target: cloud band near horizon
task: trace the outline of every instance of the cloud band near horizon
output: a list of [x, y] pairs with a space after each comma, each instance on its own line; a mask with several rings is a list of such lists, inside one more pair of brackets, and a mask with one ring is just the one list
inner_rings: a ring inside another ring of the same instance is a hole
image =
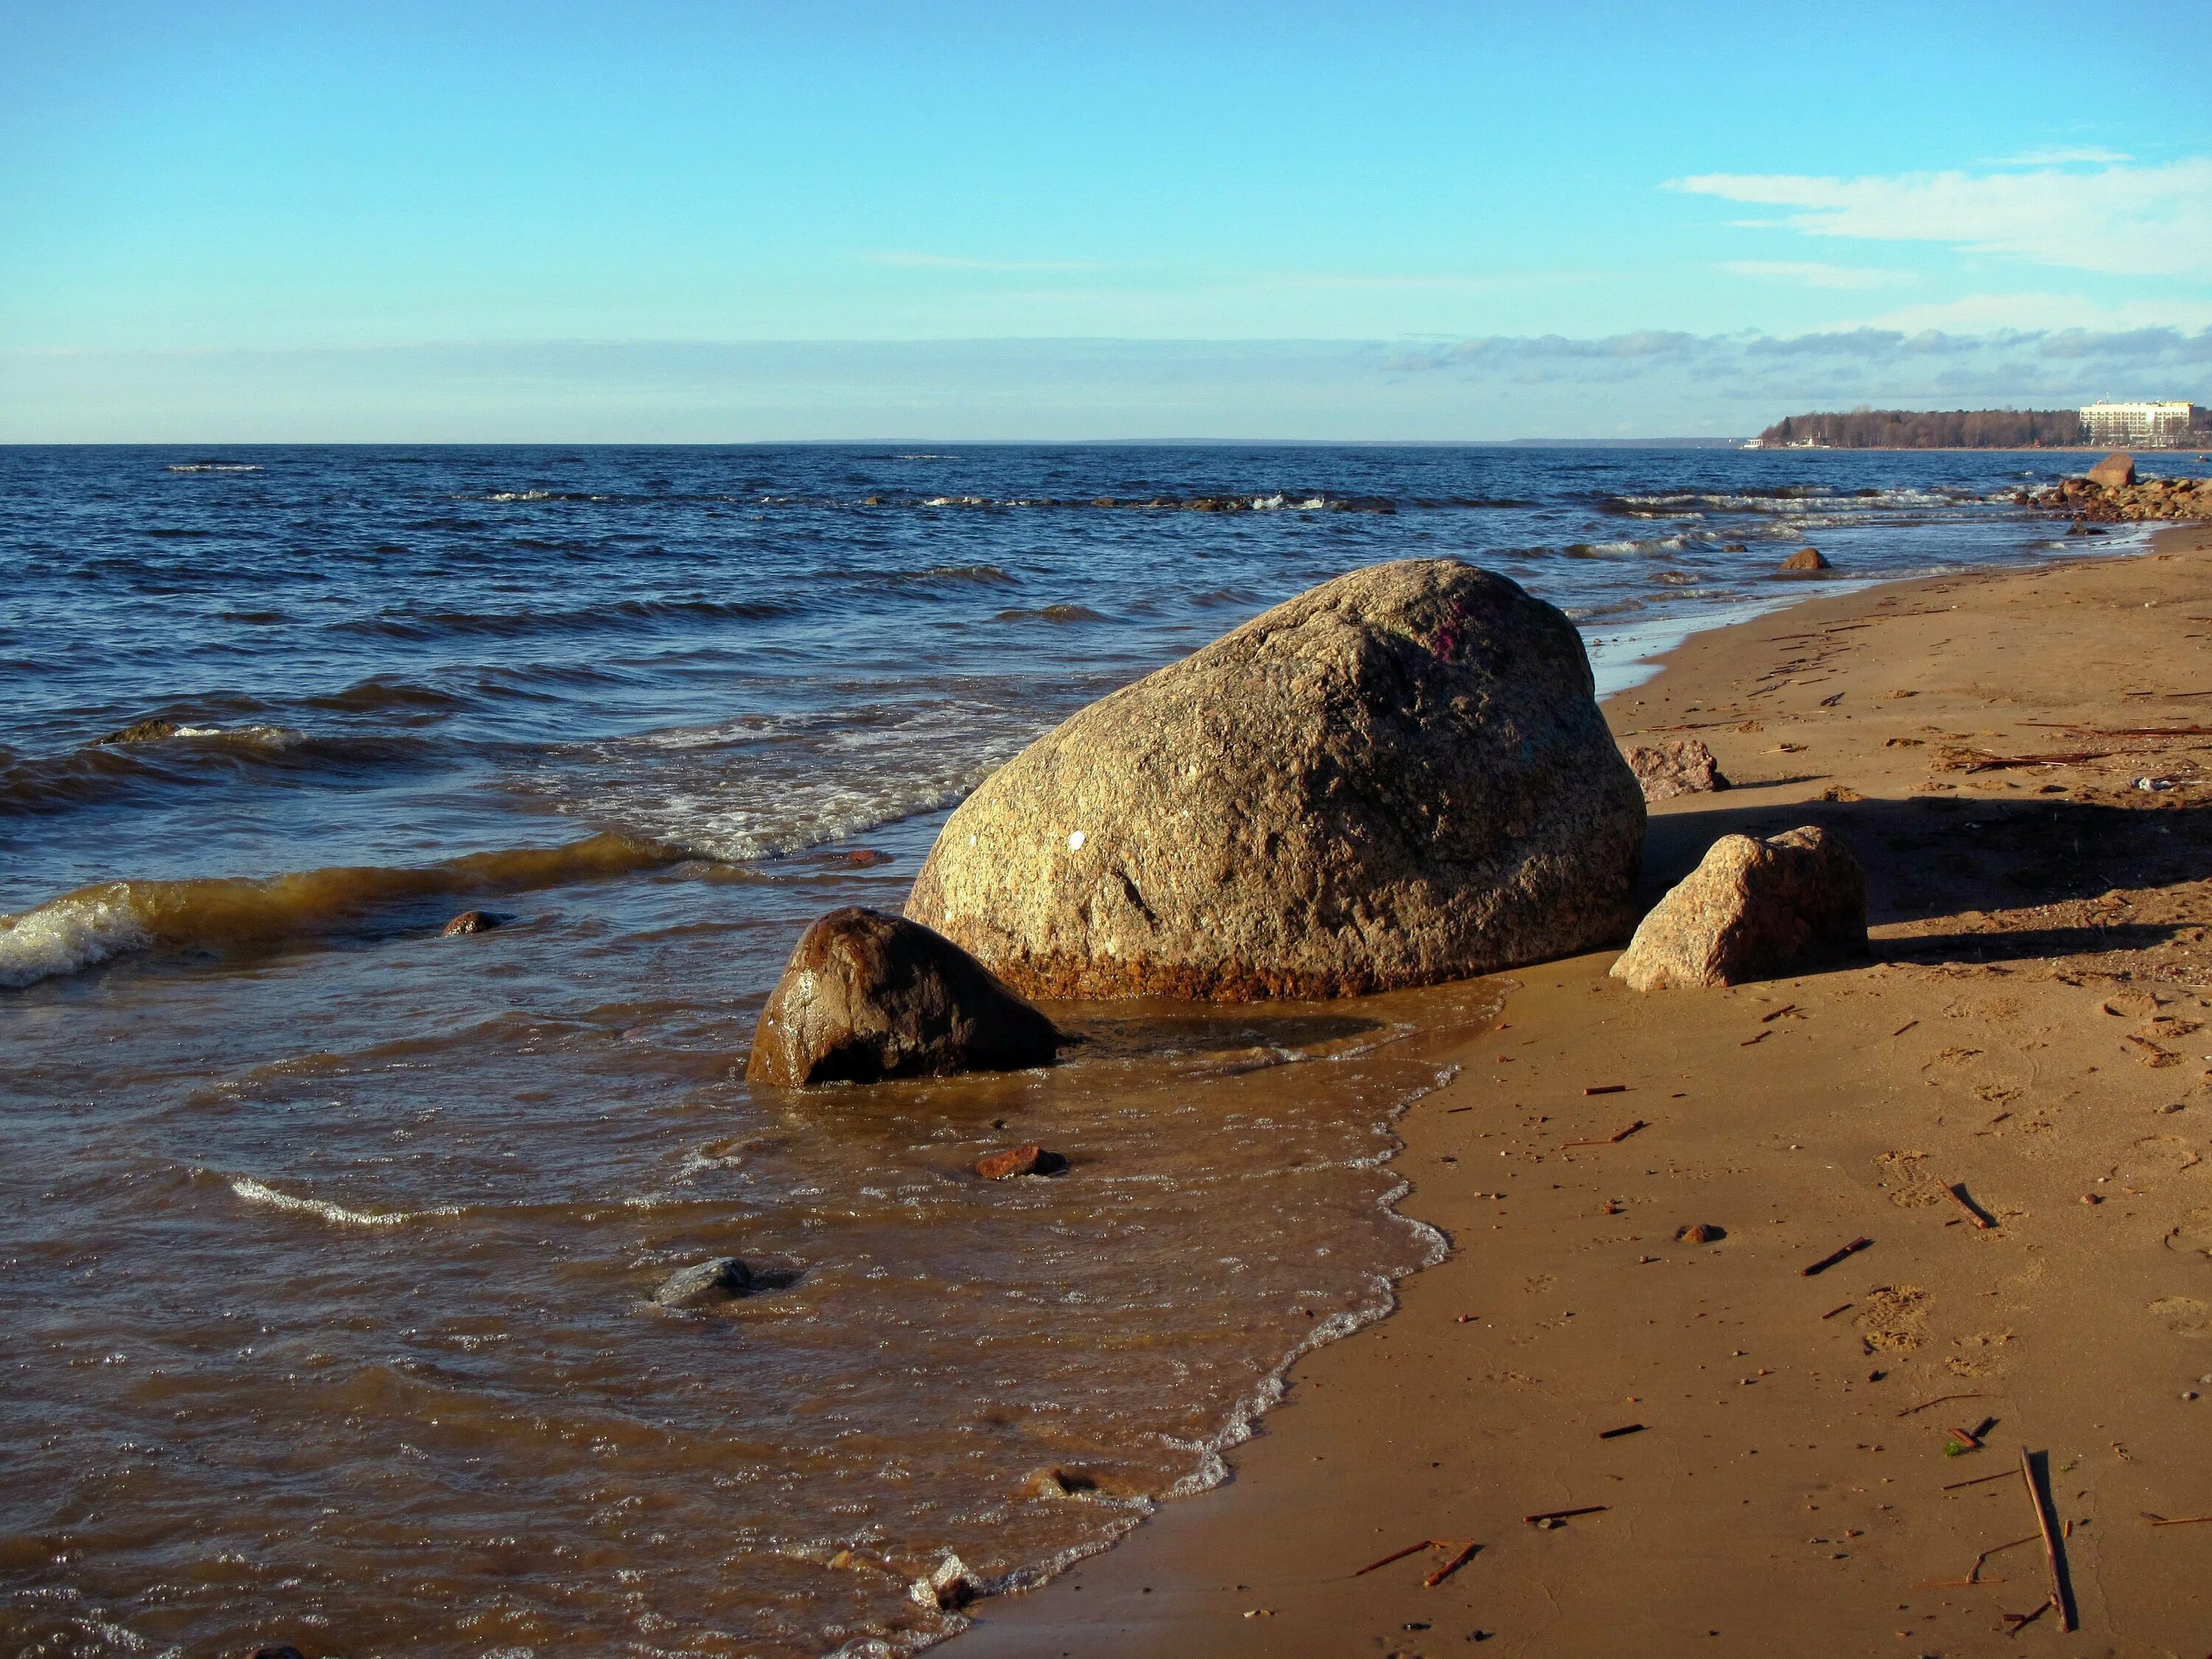
[[417, 343], [273, 351], [0, 351], [0, 442], [768, 442], [895, 438], [943, 441], [1206, 439], [1425, 441], [1747, 435], [1786, 414], [1867, 404], [1901, 407], [2070, 407], [2106, 396], [2212, 399], [2212, 329], [2003, 330], [1976, 334], [1865, 327], [1790, 336], [1645, 330], [1600, 337], [1493, 336], [1452, 341], [1003, 339], [1000, 340]]

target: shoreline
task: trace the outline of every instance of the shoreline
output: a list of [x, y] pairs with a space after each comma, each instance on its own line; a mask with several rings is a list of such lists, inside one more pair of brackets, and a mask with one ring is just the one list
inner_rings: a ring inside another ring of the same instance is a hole
[[[1605, 704], [1618, 736], [1695, 727], [1740, 787], [1653, 809], [1644, 897], [1654, 900], [1724, 830], [1822, 822], [1843, 833], [1869, 866], [1876, 951], [1865, 966], [1714, 992], [1635, 995], [1604, 976], [1614, 951], [1520, 970], [1499, 1025], [1459, 1054], [1467, 1073], [1400, 1119], [1401, 1214], [1451, 1239], [1449, 1257], [1401, 1281], [1395, 1314], [1307, 1354], [1206, 1501], [1167, 1505], [1116, 1545], [1026, 1597], [979, 1604], [962, 1653], [1436, 1653], [1497, 1638], [1498, 1652], [1614, 1653], [1631, 1626], [1641, 1653], [1763, 1651], [1778, 1634], [1896, 1651], [1900, 1636], [1979, 1651], [2037, 1597], [2025, 1555], [2011, 1557], [2009, 1586], [1912, 1589], [2017, 1533], [2018, 1482], [1942, 1487], [1999, 1467], [2021, 1434], [2051, 1454], [2059, 1510], [2087, 1531], [2072, 1550], [2085, 1629], [2109, 1633], [2112, 1652], [2164, 1653], [2208, 1607], [2201, 1547], [2148, 1530], [2130, 1507], [2204, 1513], [2212, 1479], [2150, 1480], [2159, 1453], [2212, 1437], [2197, 1371], [2212, 1371], [2212, 1265], [2176, 1244], [2212, 1218], [2204, 1073], [2172, 1045], [2212, 1000], [2212, 957], [2192, 966], [2173, 859], [2190, 844], [2194, 781], [2142, 792], [2117, 774], [2183, 754], [2172, 741], [2111, 738], [2078, 764], [1935, 770], [1930, 755], [2049, 751], [2034, 715], [2113, 731], [2148, 699], [2187, 698], [2188, 609], [2212, 609], [2212, 526], [2159, 530], [2147, 554], [1908, 580], [1821, 594], [1686, 639]], [[1990, 1450], [1946, 1459], [1948, 1417], [1932, 1431], [1894, 1413], [1948, 1392], [1997, 1423]], [[1355, 1569], [1431, 1533], [1483, 1547], [1437, 1589], [1410, 1561], [1364, 1576]], [[1862, 1232], [1878, 1245], [1813, 1284], [1787, 1270]], [[2059, 1316], [2113, 1324], [2087, 1355], [2036, 1339]], [[2093, 1121], [2079, 1103], [2090, 1089], [2130, 1097], [2123, 1124]], [[1565, 1147], [1648, 1117], [1630, 1152]], [[1588, 1504], [1604, 1510], [1540, 1533], [1519, 1515]], [[1949, 1182], [1963, 1180], [1998, 1224], [1967, 1227]], [[1989, 825], [1954, 816], [1972, 799], [2013, 833], [1993, 860]], [[1718, 1244], [1682, 1244], [1673, 1230], [1701, 1222], [1726, 1230]], [[1966, 638], [1971, 622], [2010, 622], [2013, 639]], [[2160, 1389], [2124, 1380], [2124, 1357], [2159, 1372]], [[2115, 1278], [2158, 1292], [2130, 1303], [2103, 1293]], [[2082, 859], [2118, 880], [2078, 894]], [[2128, 1228], [2097, 1228], [2112, 1185]], [[1621, 1101], [1581, 1094], [1623, 1081]]]

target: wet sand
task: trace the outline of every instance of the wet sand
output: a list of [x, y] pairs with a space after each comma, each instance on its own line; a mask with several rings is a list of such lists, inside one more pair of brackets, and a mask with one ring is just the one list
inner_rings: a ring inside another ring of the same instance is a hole
[[[1656, 807], [1646, 859], [1651, 897], [1688, 869], [1718, 833], [1823, 823], [1843, 834], [1869, 867], [1875, 950], [1863, 966], [1721, 991], [1638, 995], [1607, 977], [1611, 951], [1522, 972], [1501, 1025], [1465, 1051], [1463, 1075], [1406, 1119], [1402, 1211], [1447, 1232], [1450, 1257], [1405, 1283], [1399, 1314], [1307, 1357], [1220, 1492], [1164, 1509], [1124, 1542], [1032, 1595], [985, 1603], [954, 1650], [987, 1656], [1895, 1653], [1993, 1655], [2060, 1641], [2052, 1612], [2013, 1637], [2002, 1620], [2047, 1599], [2040, 1542], [1979, 1553], [2038, 1532], [2018, 1467], [2022, 1446], [2046, 1454], [2083, 1652], [2196, 1656], [2212, 1645], [2212, 1524], [2155, 1527], [2145, 1518], [2212, 1516], [2212, 530], [2185, 526], [2142, 559], [1923, 581], [1828, 597], [1691, 641], [1608, 711], [1623, 736], [1694, 726], [1740, 787]], [[1802, 1269], [1859, 1237], [1872, 1244], [1814, 1278]], [[1454, 1540], [1361, 1576], [1362, 1565], [1426, 1539]], [[1480, 1549], [1440, 1586], [1422, 1583], [1466, 1542]], [[1523, 1516], [1589, 1505], [1595, 1511], [1540, 1530]], [[1677, 1240], [1697, 1223], [1724, 1231], [1716, 1243]]]

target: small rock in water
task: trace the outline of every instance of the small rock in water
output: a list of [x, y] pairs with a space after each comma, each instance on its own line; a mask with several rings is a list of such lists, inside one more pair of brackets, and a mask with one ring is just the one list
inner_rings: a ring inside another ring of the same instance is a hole
[[1677, 1241], [1695, 1243], [1708, 1243], [1719, 1242], [1727, 1237], [1725, 1231], [1718, 1226], [1708, 1224], [1694, 1224], [1680, 1228], [1675, 1235]]
[[1864, 954], [1868, 947], [1864, 871], [1839, 838], [1816, 826], [1805, 826], [1766, 840], [1732, 834], [1716, 842], [1695, 872], [1666, 895], [1644, 919], [1610, 973], [1639, 991], [1736, 984]]
[[499, 919], [488, 913], [478, 910], [469, 910], [454, 916], [444, 927], [441, 937], [453, 937], [474, 934], [489, 930], [499, 926]]
[[1035, 1471], [1025, 1482], [1023, 1490], [1025, 1496], [1048, 1498], [1096, 1492], [1099, 1485], [1093, 1477], [1081, 1471], [1054, 1467]]
[[760, 1017], [745, 1074], [749, 1082], [793, 1088], [831, 1081], [872, 1082], [888, 1078], [945, 1075], [970, 1071], [1007, 1071], [1049, 1065], [1069, 1038], [966, 951], [925, 926], [872, 909], [849, 906], [820, 919], [803, 934]]
[[1070, 1167], [1066, 1158], [1036, 1145], [1027, 1145], [985, 1155], [975, 1165], [976, 1172], [984, 1178], [994, 1181], [1027, 1176], [1052, 1176], [1065, 1172]]
[[981, 1593], [981, 1587], [957, 1555], [947, 1554], [931, 1575], [914, 1582], [908, 1589], [912, 1599], [924, 1606], [952, 1612], [966, 1606]]
[[107, 733], [94, 740], [97, 745], [124, 744], [159, 740], [176, 735], [182, 729], [177, 721], [152, 718]]
[[1629, 746], [1623, 754], [1638, 778], [1647, 804], [1689, 794], [1729, 789], [1730, 781], [1720, 772], [1716, 758], [1705, 743], [1692, 738], [1678, 738], [1651, 746]]
[[1792, 553], [1783, 561], [1778, 568], [1778, 573], [1793, 574], [1822, 571], [1832, 568], [1831, 562], [1815, 548], [1807, 547]]
[[653, 1302], [662, 1307], [684, 1309], [709, 1305], [750, 1294], [754, 1284], [753, 1275], [744, 1261], [732, 1256], [697, 1262], [669, 1276], [654, 1292]]
[[2091, 483], [2106, 488], [2125, 488], [2133, 484], [2136, 478], [2135, 465], [2131, 455], [2124, 452], [2112, 452], [2089, 469], [2087, 476]]

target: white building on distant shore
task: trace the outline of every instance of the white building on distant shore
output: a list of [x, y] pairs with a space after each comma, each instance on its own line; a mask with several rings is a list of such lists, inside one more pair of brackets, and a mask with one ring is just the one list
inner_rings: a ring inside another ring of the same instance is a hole
[[2201, 428], [2202, 413], [2188, 402], [2164, 401], [2160, 402], [2100, 402], [2082, 408], [2080, 412], [2085, 436], [2091, 445], [2154, 447], [2185, 446], [2192, 442], [2191, 428]]

